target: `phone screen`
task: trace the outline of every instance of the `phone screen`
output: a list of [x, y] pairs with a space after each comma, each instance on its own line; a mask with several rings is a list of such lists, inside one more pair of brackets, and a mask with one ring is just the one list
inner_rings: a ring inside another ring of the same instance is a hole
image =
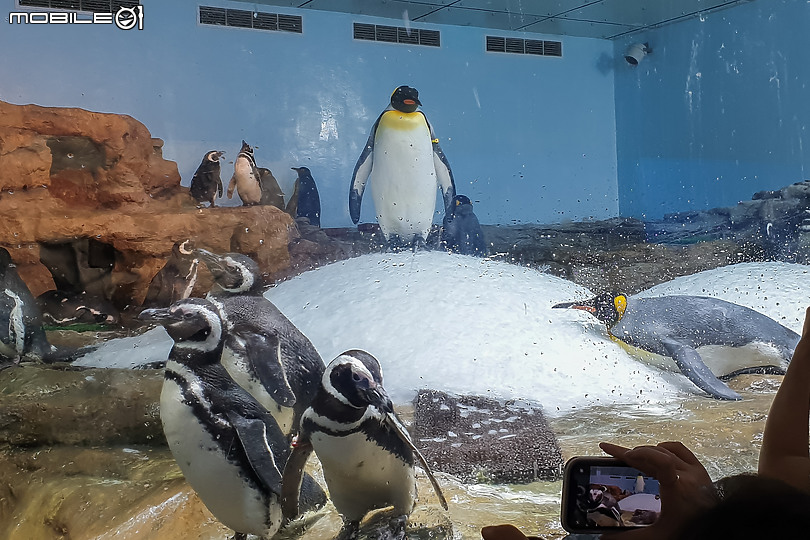
[[651, 525], [659, 516], [661, 509], [658, 481], [654, 477], [648, 476], [614, 458], [588, 457], [576, 457], [567, 462], [564, 476], [562, 506], [562, 523], [564, 528], [570, 532], [603, 532], [622, 528], [643, 527]]

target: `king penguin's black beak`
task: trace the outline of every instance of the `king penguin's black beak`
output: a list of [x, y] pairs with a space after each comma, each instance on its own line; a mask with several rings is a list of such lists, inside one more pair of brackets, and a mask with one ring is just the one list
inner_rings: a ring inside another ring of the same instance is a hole
[[552, 309], [576, 309], [586, 311], [595, 316], [596, 309], [592, 301], [582, 301], [580, 302], [569, 302], [559, 303], [552, 306]]

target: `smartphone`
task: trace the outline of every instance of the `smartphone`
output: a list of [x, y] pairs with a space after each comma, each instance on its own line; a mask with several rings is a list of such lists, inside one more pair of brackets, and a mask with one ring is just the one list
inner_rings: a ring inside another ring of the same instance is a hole
[[561, 522], [564, 529], [572, 533], [601, 533], [652, 525], [660, 514], [661, 506], [659, 491], [659, 482], [653, 477], [649, 476], [617, 459], [609, 457], [574, 457], [567, 461], [564, 471], [561, 508]]

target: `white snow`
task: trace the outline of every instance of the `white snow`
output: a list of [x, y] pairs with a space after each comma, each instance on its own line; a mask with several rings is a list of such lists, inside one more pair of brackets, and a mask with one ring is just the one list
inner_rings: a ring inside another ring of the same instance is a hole
[[[313, 343], [327, 363], [346, 349], [361, 348], [377, 356], [383, 367], [385, 387], [396, 404], [410, 401], [418, 389], [426, 388], [543, 404], [547, 413], [553, 415], [593, 405], [638, 404], [647, 410], [676, 401], [678, 397], [696, 393], [695, 387], [683, 376], [645, 364], [608, 339], [604, 326], [584, 311], [550, 309], [556, 303], [592, 297], [594, 293], [571, 282], [531, 269], [506, 263], [438, 252], [372, 254], [328, 265], [287, 280], [265, 294]], [[642, 292], [640, 296], [685, 294], [717, 297], [751, 307], [800, 333], [806, 308], [810, 303], [810, 267], [784, 263], [748, 263], [725, 267], [675, 279]], [[160, 327], [139, 337], [113, 340], [75, 363], [88, 366], [127, 367], [166, 359], [172, 342]]]

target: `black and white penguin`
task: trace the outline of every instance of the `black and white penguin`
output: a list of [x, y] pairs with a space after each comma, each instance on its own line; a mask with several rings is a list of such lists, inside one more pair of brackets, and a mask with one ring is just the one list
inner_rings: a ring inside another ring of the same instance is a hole
[[190, 188], [190, 195], [201, 205], [206, 202], [209, 203], [211, 208], [215, 206], [215, 199], [222, 196], [223, 192], [223, 186], [220, 174], [220, 159], [224, 155], [225, 151], [209, 151], [204, 156], [201, 163], [194, 174], [191, 181]]
[[297, 431], [299, 419], [314, 397], [324, 368], [322, 359], [310, 341], [276, 306], [262, 295], [262, 283], [258, 265], [249, 257], [234, 253], [219, 255], [199, 248], [197, 252], [214, 277], [215, 287], [207, 298], [218, 305], [228, 328], [249, 330], [247, 338], [237, 337], [226, 340], [221, 362], [237, 383], [244, 388], [269, 410], [285, 433], [292, 434]]
[[164, 265], [152, 279], [141, 307], [166, 307], [179, 300], [189, 298], [197, 282], [198, 276], [199, 258], [194, 252], [191, 240], [174, 242], [171, 253]]
[[[167, 308], [146, 309], [139, 314], [139, 319], [162, 324], [175, 343], [168, 357], [160, 400], [160, 414], [164, 432], [171, 451], [187, 481], [216, 518], [243, 538], [249, 533], [266, 539], [272, 537], [281, 527], [283, 520], [280, 502], [283, 469], [290, 453], [288, 441], [270, 414], [230, 377], [219, 361], [227, 332], [215, 305], [203, 299], [192, 298], [180, 301]], [[325, 494], [311, 478], [304, 478], [302, 495], [311, 509], [325, 504]]]
[[355, 166], [349, 194], [349, 209], [352, 220], [355, 224], [359, 221], [362, 198], [367, 180], [372, 177], [371, 187], [378, 222], [383, 234], [391, 247], [424, 245], [432, 226], [437, 184], [442, 190], [445, 209], [449, 208], [455, 194], [454, 180], [448, 161], [441, 149], [431, 126], [423, 112], [417, 108], [421, 105], [417, 90], [408, 86], [400, 86], [392, 94], [390, 104], [377, 119], [362, 153]]
[[9, 252], [0, 246], [0, 365], [6, 366], [18, 362], [24, 358], [49, 361], [54, 360], [57, 350], [48, 341], [42, 326], [42, 316], [38, 303], [23, 280], [19, 276]]
[[783, 373], [801, 336], [755, 310], [716, 298], [683, 295], [643, 298], [605, 292], [587, 301], [561, 303], [551, 307], [577, 309], [587, 311], [607, 325], [609, 335], [616, 341], [629, 347], [630, 353], [667, 368], [661, 357], [672, 359], [679, 370], [701, 389], [717, 399], [738, 400], [742, 398], [718, 378], [757, 371]]
[[234, 163], [234, 172], [230, 180], [227, 190], [227, 197], [231, 199], [236, 188], [240, 197], [244, 205], [251, 205], [260, 204], [262, 197], [262, 191], [261, 176], [256, 165], [253, 148], [243, 140], [241, 149]]
[[257, 167], [261, 184], [262, 196], [259, 204], [274, 206], [282, 210], [285, 210], [284, 194], [272, 173], [269, 169], [262, 167]]
[[319, 194], [316, 184], [312, 176], [310, 169], [306, 167], [292, 167], [291, 169], [297, 171], [298, 177], [295, 182], [293, 194], [287, 206], [287, 212], [291, 214], [293, 218], [307, 218], [312, 226], [320, 227], [320, 220], [321, 208]]
[[285, 470], [283, 484], [283, 504], [285, 516], [292, 517], [298, 514], [298, 494], [304, 464], [313, 450], [321, 463], [330, 497], [345, 523], [340, 537], [351, 537], [356, 533], [361, 519], [371, 510], [392, 506], [397, 517], [393, 524], [401, 534], [416, 501], [415, 459], [419, 459], [429, 477], [444, 508], [447, 504], [433, 475], [394, 411], [392, 404], [383, 386], [381, 367], [377, 359], [365, 351], [351, 350], [338, 356], [326, 367], [316, 397], [301, 419], [301, 428]]
[[48, 325], [63, 326], [79, 324], [92, 325], [112, 325], [120, 323], [120, 314], [117, 308], [107, 299], [87, 293], [81, 293], [77, 294], [58, 290], [50, 290], [39, 295], [36, 299], [42, 313], [42, 320]]
[[488, 252], [481, 226], [473, 210], [473, 205], [469, 198], [463, 195], [456, 195], [453, 200], [444, 217], [440, 240], [441, 245], [448, 251], [465, 255], [486, 257]]

